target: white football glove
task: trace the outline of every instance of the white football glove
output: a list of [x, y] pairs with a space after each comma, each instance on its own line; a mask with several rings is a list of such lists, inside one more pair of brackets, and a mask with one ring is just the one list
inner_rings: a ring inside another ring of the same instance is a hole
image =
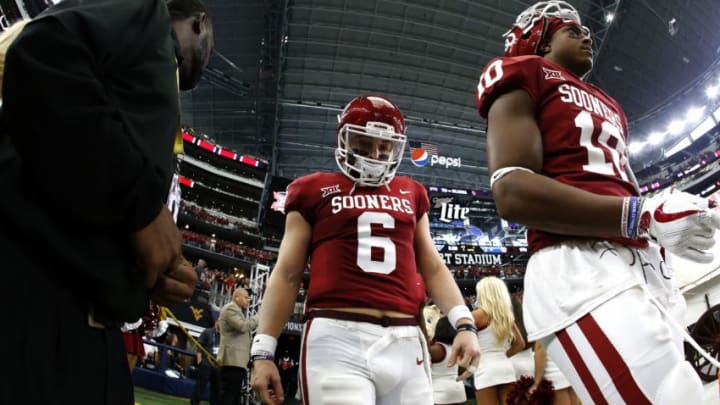
[[713, 261], [714, 257], [713, 253], [708, 251], [715, 245], [714, 233], [720, 228], [720, 213], [712, 210], [716, 202], [687, 193], [675, 190], [669, 192], [644, 199], [641, 205], [637, 231], [637, 236], [655, 241], [670, 252], [676, 255], [698, 263], [708, 263]]

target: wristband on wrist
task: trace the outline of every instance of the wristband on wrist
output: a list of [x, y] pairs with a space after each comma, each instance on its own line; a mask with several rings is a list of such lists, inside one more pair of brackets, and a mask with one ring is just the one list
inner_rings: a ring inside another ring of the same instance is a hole
[[638, 238], [638, 227], [640, 220], [641, 209], [643, 204], [643, 198], [637, 197], [624, 197], [623, 202], [621, 224], [621, 235], [626, 238], [633, 239]]
[[629, 237], [627, 231], [628, 216], [630, 197], [623, 198], [620, 226], [621, 234], [622, 237], [627, 238]]
[[274, 355], [271, 355], [263, 354], [261, 355], [255, 355], [251, 356], [250, 361], [253, 362], [257, 360], [269, 360], [273, 361], [274, 359]]
[[474, 322], [474, 319], [470, 311], [467, 306], [463, 305], [457, 305], [450, 309], [447, 316], [451, 326], [457, 330], [458, 326], [457, 326], [459, 319], [466, 318]]
[[259, 360], [265, 360], [274, 361], [274, 355], [270, 354], [263, 354], [259, 355], [253, 355], [250, 357], [249, 364], [249, 368], [253, 368], [256, 361]]
[[252, 347], [250, 353], [251, 357], [260, 356], [269, 356], [274, 357], [277, 345], [277, 340], [275, 337], [265, 334], [257, 334], [253, 339]]
[[473, 324], [468, 323], [464, 323], [459, 325], [456, 327], [457, 334], [458, 333], [465, 331], [469, 331], [474, 333], [475, 334], [479, 333], [478, 332], [478, 328]]

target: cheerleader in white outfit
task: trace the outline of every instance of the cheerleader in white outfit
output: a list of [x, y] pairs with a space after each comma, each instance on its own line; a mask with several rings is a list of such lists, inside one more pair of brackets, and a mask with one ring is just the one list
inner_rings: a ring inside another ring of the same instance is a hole
[[478, 340], [481, 352], [481, 358], [474, 379], [476, 401], [478, 405], [495, 405], [499, 402], [505, 405], [508, 392], [516, 380], [514, 367], [509, 357], [522, 350], [524, 346], [524, 341], [515, 322], [509, 293], [504, 282], [496, 277], [485, 277], [476, 284], [477, 308], [473, 313], [477, 328], [479, 329]]
[[567, 379], [553, 361], [548, 357], [545, 349], [540, 342], [535, 342], [534, 347], [535, 365], [534, 384], [530, 387], [529, 392], [532, 393], [543, 378], [551, 382], [554, 388], [554, 396], [553, 405], [580, 405], [580, 401]]
[[448, 361], [456, 332], [449, 322], [447, 317], [441, 317], [435, 325], [435, 329], [434, 338], [429, 347], [431, 362], [432, 383], [433, 391], [433, 401], [435, 405], [444, 404], [463, 404], [467, 399], [464, 385], [462, 381], [457, 381], [458, 375], [458, 366], [448, 367]]
[[522, 305], [520, 296], [512, 296], [511, 298], [514, 317], [515, 317], [515, 324], [517, 325], [522, 337], [525, 342], [525, 345], [521, 351], [513, 355], [510, 359], [513, 364], [515, 372], [516, 380], [520, 380], [521, 377], [525, 376], [531, 378], [534, 376], [534, 361], [533, 343], [527, 341], [527, 334], [523, 322]]

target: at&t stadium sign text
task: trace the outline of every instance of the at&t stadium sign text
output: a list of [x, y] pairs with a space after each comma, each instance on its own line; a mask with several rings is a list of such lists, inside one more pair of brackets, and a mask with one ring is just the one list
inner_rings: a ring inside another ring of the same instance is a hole
[[484, 266], [503, 265], [503, 256], [499, 254], [468, 253], [456, 253], [440, 253], [446, 265], [471, 265]]

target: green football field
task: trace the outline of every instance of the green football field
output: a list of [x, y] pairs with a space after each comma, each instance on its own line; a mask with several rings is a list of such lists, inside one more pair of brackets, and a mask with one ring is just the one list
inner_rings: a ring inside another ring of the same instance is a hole
[[[135, 390], [135, 401], [136, 405], [185, 405], [189, 404], [189, 400], [185, 398], [171, 396], [147, 390], [142, 388], [136, 387]], [[474, 400], [468, 400], [465, 404], [466, 405], [476, 404]], [[286, 401], [287, 404], [298, 403], [294, 401]], [[202, 404], [206, 405], [209, 403], [204, 401]]]
[[[185, 405], [189, 404], [189, 400], [185, 398], [171, 396], [164, 394], [151, 391], [137, 387], [135, 389], [135, 401], [136, 405]], [[207, 405], [207, 402], [203, 403]]]

